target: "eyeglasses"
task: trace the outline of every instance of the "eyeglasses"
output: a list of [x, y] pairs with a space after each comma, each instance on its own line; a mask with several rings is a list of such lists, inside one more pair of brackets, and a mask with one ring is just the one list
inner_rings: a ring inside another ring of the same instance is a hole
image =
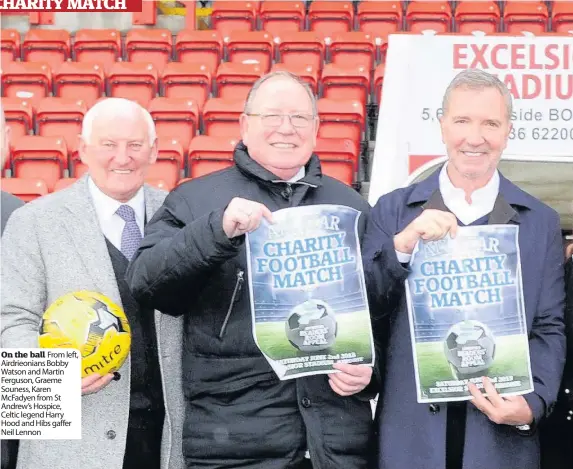
[[286, 114], [246, 114], [249, 116], [255, 117], [259, 117], [264, 126], [269, 127], [280, 127], [284, 121], [284, 117], [288, 117], [292, 126], [296, 128], [305, 128], [309, 126], [314, 120], [316, 116], [305, 114], [292, 114], [294, 115]]

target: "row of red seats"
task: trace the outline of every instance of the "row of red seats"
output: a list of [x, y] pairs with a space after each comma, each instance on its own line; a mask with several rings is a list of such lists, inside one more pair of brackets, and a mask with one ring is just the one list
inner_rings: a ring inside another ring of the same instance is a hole
[[[62, 178], [57, 181], [52, 191], [50, 191], [46, 183], [43, 179], [31, 178], [0, 178], [0, 185], [1, 189], [18, 197], [25, 202], [29, 202], [52, 192], [56, 192], [66, 188], [77, 181], [77, 178]], [[173, 187], [170, 186], [163, 180], [150, 177], [146, 179], [146, 183], [150, 184], [161, 189], [170, 191]], [[190, 178], [179, 179], [178, 185], [190, 180]]]
[[356, 30], [369, 32], [378, 37], [383, 37], [392, 32], [403, 30], [418, 32], [430, 28], [439, 32], [458, 31], [467, 33], [476, 29], [491, 32], [501, 31], [503, 25], [505, 32], [516, 33], [523, 31], [538, 32], [548, 31], [550, 20], [554, 31], [559, 32], [573, 28], [573, 2], [555, 1], [550, 12], [545, 2], [507, 0], [502, 13], [496, 1], [459, 1], [453, 10], [449, 1], [410, 1], [404, 11], [400, 1], [361, 1], [354, 12], [352, 1], [312, 1], [305, 16], [304, 2], [244, 1], [215, 1], [211, 18], [213, 28], [225, 35], [237, 30], [253, 30], [258, 27], [278, 36], [290, 31], [311, 30], [323, 36], [331, 36], [340, 32]]
[[[169, 29], [135, 29], [128, 32], [124, 41], [118, 29], [80, 29], [73, 36], [66, 30], [29, 29], [21, 43], [19, 31], [11, 29], [2, 29], [0, 40], [3, 64], [13, 60], [44, 62], [54, 67], [67, 60], [98, 63], [107, 69], [118, 60], [151, 63], [160, 70], [170, 61], [201, 63], [212, 73], [223, 59], [233, 62], [257, 61], [266, 73], [274, 60], [288, 63], [288, 56], [311, 50], [319, 56], [318, 67], [327, 59], [336, 64], [355, 63], [371, 71], [373, 64], [383, 59], [387, 34], [400, 31], [401, 11], [398, 7], [401, 2], [362, 2], [358, 8], [378, 9], [376, 15], [365, 22], [369, 27], [357, 32], [345, 26], [343, 11], [352, 12], [351, 2], [313, 2], [310, 6], [332, 4], [330, 16], [324, 18], [332, 28], [326, 41], [319, 29], [310, 31], [288, 30], [279, 32], [254, 31], [241, 25], [249, 16], [240, 6], [253, 8], [254, 2], [215, 2], [227, 5], [239, 16], [226, 18], [231, 23], [228, 32], [221, 31], [219, 13], [213, 12], [215, 31], [180, 31], [174, 39]], [[477, 29], [491, 35], [500, 30], [499, 7], [493, 2], [460, 2], [457, 8], [458, 33], [469, 34]], [[505, 15], [511, 14], [513, 19], [505, 31], [511, 34], [519, 34], [525, 30], [539, 35], [547, 31], [548, 14], [546, 5], [534, 2], [509, 2], [505, 8]], [[407, 30], [416, 33], [428, 30], [444, 33], [454, 31], [450, 28], [451, 12], [448, 2], [411, 2], [407, 9], [416, 9], [418, 16], [413, 16], [413, 26]], [[573, 30], [573, 2], [559, 2], [554, 9], [555, 32], [566, 33]], [[281, 5], [288, 2], [264, 2], [263, 5]], [[518, 9], [521, 3], [527, 4], [527, 11]], [[390, 4], [386, 12], [381, 5]], [[293, 2], [301, 8], [303, 2]]]
[[[158, 144], [158, 159], [149, 172], [149, 178], [163, 183], [169, 191], [183, 178], [196, 178], [224, 168], [233, 164], [233, 151], [239, 139], [228, 137], [195, 136], [191, 141], [189, 151], [184, 150], [183, 146], [175, 139], [160, 138]], [[87, 170], [76, 151], [69, 159], [65, 142], [61, 137], [25, 136], [17, 139], [11, 148], [8, 164], [11, 175], [17, 179], [41, 179], [49, 192], [55, 190], [60, 180], [68, 175], [75, 178], [81, 177]], [[353, 184], [358, 170], [358, 159], [359, 149], [351, 140], [335, 138], [318, 138], [315, 151], [321, 160], [324, 173], [336, 178], [349, 185]]]
[[314, 32], [292, 32], [278, 39], [264, 31], [236, 31], [224, 38], [216, 31], [181, 31], [173, 42], [171, 32], [166, 29], [131, 30], [127, 33], [124, 47], [118, 30], [78, 30], [72, 38], [69, 32], [64, 30], [46, 30], [32, 29], [26, 34], [22, 45], [17, 30], [1, 30], [2, 64], [16, 60], [45, 63], [54, 68], [71, 59], [78, 62], [98, 63], [108, 70], [115, 62], [120, 61], [152, 63], [160, 72], [169, 62], [195, 63], [203, 65], [213, 74], [222, 60], [239, 63], [257, 63], [266, 74], [273, 62], [302, 63], [305, 58], [297, 57], [302, 51], [311, 58], [310, 64], [320, 69], [325, 61], [339, 65], [343, 64], [361, 66], [370, 71], [385, 49], [382, 41], [376, 41], [372, 34], [359, 32], [341, 32], [327, 42]]
[[[226, 100], [222, 98], [210, 98], [201, 112], [192, 100], [159, 97], [150, 101], [148, 109], [154, 121], [158, 136], [177, 139], [187, 152], [192, 138], [198, 133], [214, 137], [236, 137], [240, 136], [239, 118], [244, 109], [244, 100]], [[89, 107], [82, 101], [52, 97], [42, 99], [37, 106], [28, 101], [15, 98], [3, 98], [2, 102], [7, 122], [11, 127], [14, 140], [32, 133], [41, 136], [57, 137], [62, 139], [71, 154], [75, 149], [83, 118]], [[359, 148], [366, 122], [364, 108], [358, 101], [321, 98], [317, 103], [320, 122], [319, 138], [342, 138], [351, 140]]]
[[[201, 111], [207, 100], [212, 96], [225, 99], [238, 100], [245, 99], [254, 82], [265, 73], [259, 65], [228, 62], [221, 63], [213, 75], [200, 64], [168, 63], [160, 74], [151, 64], [142, 63], [120, 62], [114, 64], [107, 74], [100, 64], [65, 62], [53, 70], [46, 64], [38, 62], [11, 62], [4, 66], [0, 77], [3, 97], [21, 97], [35, 103], [50, 95], [72, 99], [81, 99], [90, 106], [103, 96], [123, 97], [135, 100], [144, 106], [148, 106], [151, 100], [159, 96], [192, 100]], [[375, 70], [371, 80], [371, 72], [362, 67], [351, 64], [340, 65], [328, 64], [321, 70], [309, 64], [304, 65], [293, 60], [292, 63], [279, 63], [272, 66], [271, 71], [288, 70], [308, 82], [317, 96], [331, 99], [348, 100], [357, 100], [364, 106], [368, 103], [373, 92], [379, 103], [385, 64], [380, 64]]]

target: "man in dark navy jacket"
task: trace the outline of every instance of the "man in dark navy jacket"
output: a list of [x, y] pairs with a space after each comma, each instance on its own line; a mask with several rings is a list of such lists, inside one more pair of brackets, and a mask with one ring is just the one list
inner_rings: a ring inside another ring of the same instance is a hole
[[[371, 311], [389, 330], [385, 371], [377, 416], [379, 452], [378, 461], [380, 469], [538, 469], [540, 456], [537, 426], [552, 411], [559, 387], [565, 358], [563, 256], [559, 217], [556, 212], [523, 191], [499, 174], [497, 167], [511, 130], [512, 99], [508, 89], [494, 76], [480, 70], [465, 70], [454, 79], [445, 93], [441, 129], [448, 156], [447, 163], [424, 181], [381, 197], [372, 212], [363, 247], [366, 276], [372, 299]], [[469, 402], [427, 405], [417, 403], [409, 324], [405, 298], [404, 282], [410, 272], [407, 264], [418, 240], [439, 240], [449, 233], [454, 237], [459, 225], [518, 224], [524, 300], [535, 392], [523, 396], [501, 397], [489, 381], [484, 380], [488, 398], [482, 396], [475, 386], [469, 385], [474, 398]]]

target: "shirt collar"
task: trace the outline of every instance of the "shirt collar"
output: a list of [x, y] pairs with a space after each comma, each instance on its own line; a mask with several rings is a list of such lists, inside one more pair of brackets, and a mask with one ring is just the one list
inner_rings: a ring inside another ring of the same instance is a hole
[[[492, 209], [499, 192], [500, 182], [499, 172], [496, 170], [493, 175], [484, 187], [477, 189], [471, 194], [472, 200], [472, 204], [478, 204], [484, 206], [491, 206]], [[451, 181], [447, 172], [448, 163], [446, 163], [440, 172], [439, 179], [439, 185], [441, 194], [446, 205], [453, 200], [461, 199], [465, 200], [465, 193], [463, 189], [455, 187]]]
[[288, 182], [292, 183], [304, 178], [305, 176], [305, 168], [304, 166], [299, 169], [299, 170], [294, 176], [287, 181]]
[[109, 221], [113, 215], [115, 215], [118, 208], [122, 205], [129, 205], [134, 209], [136, 220], [140, 227], [144, 225], [145, 219], [145, 199], [143, 185], [138, 191], [132, 199], [125, 203], [120, 202], [104, 193], [94, 182], [90, 176], [88, 179], [88, 186], [98, 217], [101, 222]]

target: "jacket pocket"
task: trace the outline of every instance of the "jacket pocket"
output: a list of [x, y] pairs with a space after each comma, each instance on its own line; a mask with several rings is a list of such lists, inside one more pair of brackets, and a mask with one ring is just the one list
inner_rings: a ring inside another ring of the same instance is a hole
[[236, 282], [227, 312], [219, 333], [219, 339], [222, 339], [225, 333], [228, 322], [231, 315], [234, 307], [237, 301], [244, 282], [244, 270], [238, 269], [236, 276]]

